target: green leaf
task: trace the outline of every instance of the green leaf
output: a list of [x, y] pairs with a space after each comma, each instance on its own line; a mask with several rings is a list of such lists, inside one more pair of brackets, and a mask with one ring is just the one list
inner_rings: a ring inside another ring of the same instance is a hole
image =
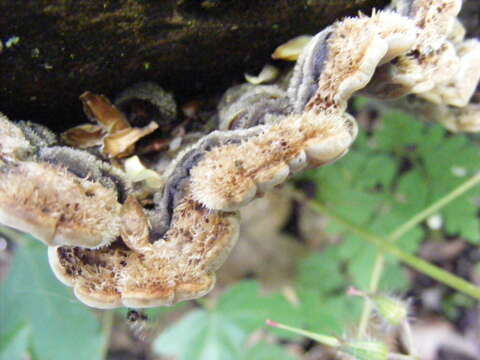
[[182, 318], [162, 332], [162, 333], [154, 342], [153, 347], [156, 353], [171, 356], [179, 356], [182, 360], [182, 353], [185, 353], [190, 345], [196, 337], [198, 337], [203, 330], [208, 321], [208, 313], [204, 310], [193, 310], [187, 314]]
[[374, 247], [369, 244], [365, 244], [366, 249], [353, 258], [348, 262], [348, 272], [352, 279], [352, 284], [356, 287], [362, 289], [368, 289], [369, 284], [372, 272], [373, 265], [375, 257], [377, 252], [375, 247]]
[[[479, 171], [480, 167], [480, 153], [475, 145], [464, 136], [458, 135], [450, 137], [444, 137], [441, 142], [436, 142], [431, 145], [428, 141], [419, 148], [419, 155], [424, 163], [430, 183], [429, 187], [431, 202], [437, 200], [465, 181], [467, 177]], [[459, 235], [474, 243], [480, 243], [480, 224], [478, 221], [477, 214], [479, 206], [475, 204], [474, 197], [480, 196], [480, 187], [477, 186], [442, 209], [441, 213], [445, 225], [444, 230], [450, 235]]]
[[421, 143], [423, 136], [422, 132], [425, 125], [415, 119], [414, 117], [398, 111], [393, 111], [385, 114], [374, 134], [373, 137], [378, 149], [388, 152], [400, 153], [404, 153], [411, 147]]
[[[366, 243], [366, 249], [357, 256], [351, 259], [348, 264], [348, 272], [352, 279], [351, 283], [360, 289], [368, 289], [373, 270], [373, 266], [377, 252], [376, 248]], [[394, 258], [387, 257], [384, 267], [379, 288], [380, 290], [391, 291], [398, 291], [406, 288], [408, 284], [408, 280], [405, 271], [398, 263], [398, 261]]]
[[398, 261], [387, 261], [385, 265], [379, 285], [379, 289], [388, 292], [393, 292], [405, 290], [409, 285], [409, 280], [407, 276], [407, 272], [405, 268], [400, 265]]
[[[345, 295], [346, 288], [352, 283], [345, 271], [344, 258], [341, 251], [345, 243], [326, 247], [322, 252], [310, 254], [299, 262], [297, 273], [297, 293], [299, 300], [297, 326], [314, 332], [335, 335], [340, 335], [345, 331], [345, 327], [356, 321], [360, 313], [360, 305]], [[291, 322], [282, 322], [292, 326]], [[363, 242], [359, 241], [360, 245], [365, 246]]]
[[[235, 359], [246, 336], [246, 333], [234, 323], [220, 313], [212, 312], [208, 312], [206, 320], [203, 329], [193, 340], [188, 347], [185, 359], [213, 360], [218, 359]], [[196, 326], [203, 326], [197, 323]]]
[[295, 358], [289, 354], [281, 347], [276, 345], [263, 342], [257, 344], [249, 349], [241, 356], [241, 360], [295, 360]]
[[102, 358], [102, 349], [105, 343], [105, 337], [100, 328], [99, 323], [87, 307], [73, 298], [70, 291], [54, 277], [48, 264], [45, 246], [41, 245], [37, 241], [31, 240], [18, 247], [10, 270], [0, 289], [0, 320], [3, 329], [12, 329], [20, 323], [26, 324], [31, 330], [31, 350], [35, 355], [35, 359], [44, 360], [62, 360], [72, 358], [72, 351], [81, 347], [81, 351], [75, 351], [75, 358], [79, 360], [93, 360]]
[[342, 291], [340, 295], [336, 294], [323, 295], [314, 289], [305, 289], [299, 288], [298, 295], [300, 303], [299, 312], [299, 316], [301, 320], [300, 324], [297, 326], [310, 331], [323, 334], [341, 336], [349, 326], [357, 321], [360, 314], [361, 303], [352, 298], [345, 295], [345, 291]]
[[319, 253], [313, 253], [302, 259], [298, 264], [297, 277], [297, 283], [304, 288], [314, 289], [322, 293], [328, 293], [345, 287], [345, 280], [341, 273], [341, 263], [337, 248], [333, 246], [329, 246], [323, 251]]
[[376, 155], [371, 155], [365, 163], [365, 165], [358, 174], [358, 178], [354, 180], [356, 186], [363, 189], [373, 189], [376, 185], [381, 185], [383, 189], [388, 189], [392, 184], [398, 169], [397, 165], [392, 157], [386, 154], [374, 154]]
[[275, 293], [263, 296], [260, 295], [260, 291], [259, 284], [254, 281], [241, 281], [230, 288], [219, 300], [216, 309], [216, 311], [221, 313], [233, 323], [237, 324], [240, 327], [247, 333], [263, 327], [266, 319], [274, 319], [277, 321], [296, 325], [298, 321], [293, 306], [280, 294]]
[[[395, 188], [391, 190], [394, 196], [385, 197], [383, 210], [378, 214], [372, 222], [369, 229], [380, 236], [386, 236], [427, 206], [428, 190], [428, 186], [425, 179], [418, 170], [411, 170], [398, 177], [398, 182]], [[411, 252], [416, 251], [421, 240], [423, 239], [424, 233], [420, 226], [416, 226], [411, 230], [397, 240], [399, 247], [406, 251]]]
[[[359, 181], [369, 164], [369, 160], [366, 154], [359, 152], [352, 152], [340, 161], [329, 166], [310, 173], [309, 176], [317, 185], [317, 189], [316, 198], [320, 201], [335, 207], [337, 213], [358, 224], [363, 224], [369, 220], [379, 205], [381, 199], [373, 192], [366, 191], [365, 184]], [[342, 230], [333, 221], [327, 230], [334, 231]], [[368, 182], [372, 187], [378, 182], [375, 179]]]
[[213, 360], [220, 359], [236, 359], [241, 345], [245, 339], [246, 333], [235, 324], [225, 318], [219, 313], [202, 310], [194, 310], [186, 315], [186, 316], [175, 324], [164, 331], [155, 341], [153, 346], [155, 351], [159, 354], [175, 356], [180, 360], [183, 359]]
[[356, 256], [360, 253], [365, 250], [366, 243], [361, 238], [354, 234], [350, 233], [345, 233], [343, 240], [338, 245], [338, 253], [342, 260], [347, 261], [351, 259]]
[[23, 323], [15, 327], [10, 332], [4, 333], [0, 335], [0, 360], [17, 360], [26, 359], [28, 351], [28, 347], [30, 339], [31, 331], [28, 325]]
[[232, 322], [248, 333], [258, 328], [263, 326], [265, 320], [268, 316], [268, 311], [266, 302], [266, 298], [259, 297], [259, 285], [254, 281], [241, 281], [230, 288], [225, 292], [219, 300], [216, 309], [216, 311], [222, 314]]
[[204, 309], [192, 311], [181, 320], [164, 331], [154, 342], [154, 350], [159, 354], [175, 356], [179, 359], [218, 360], [240, 359], [244, 352], [243, 344], [248, 334], [257, 329], [263, 327], [267, 318], [272, 318], [289, 322], [296, 319], [293, 308], [281, 295], [260, 296], [258, 284], [253, 281], [243, 281], [230, 288], [218, 301], [217, 305], [211, 310]]
[[445, 229], [448, 234], [459, 234], [472, 242], [476, 244], [480, 244], [480, 226], [478, 218], [478, 207], [468, 200], [469, 199], [461, 198], [454, 201], [447, 206], [445, 208], [442, 213], [445, 218]]
[[397, 211], [399, 219], [402, 221], [406, 220], [425, 208], [427, 203], [427, 185], [426, 181], [419, 171], [415, 170], [412, 170], [400, 176], [395, 193], [396, 202], [392, 204]]

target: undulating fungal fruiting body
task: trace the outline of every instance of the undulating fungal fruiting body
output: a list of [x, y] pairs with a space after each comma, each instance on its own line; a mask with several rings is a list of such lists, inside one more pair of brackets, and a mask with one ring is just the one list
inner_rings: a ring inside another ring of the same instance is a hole
[[169, 145], [170, 152], [150, 167], [159, 174], [144, 168], [138, 159], [121, 160], [135, 153], [135, 144], [158, 127], [171, 130], [177, 113], [171, 95], [152, 83], [143, 83], [121, 94], [114, 106], [104, 97], [87, 92], [81, 96], [87, 115], [98, 124], [85, 124], [68, 131], [59, 139], [41, 126], [28, 123], [13, 123], [0, 115], [0, 223], [31, 234], [48, 245], [48, 256], [52, 269], [60, 281], [73, 288], [76, 296], [87, 305], [99, 308], [126, 306], [138, 308], [172, 304], [206, 295], [215, 284], [215, 272], [223, 263], [236, 241], [239, 227], [238, 209], [305, 168], [317, 167], [339, 159], [347, 152], [357, 134], [356, 120], [346, 112], [348, 99], [357, 91], [387, 99], [413, 94], [415, 103], [425, 117], [441, 115], [446, 127], [455, 131], [477, 131], [480, 127], [478, 106], [468, 104], [480, 77], [480, 46], [476, 40], [463, 40], [462, 26], [455, 20], [461, 5], [459, 0], [404, 0], [394, 2], [389, 9], [336, 22], [312, 38], [303, 49], [292, 72], [274, 86], [245, 84], [228, 90], [218, 106], [216, 131], [191, 137], [189, 141]]

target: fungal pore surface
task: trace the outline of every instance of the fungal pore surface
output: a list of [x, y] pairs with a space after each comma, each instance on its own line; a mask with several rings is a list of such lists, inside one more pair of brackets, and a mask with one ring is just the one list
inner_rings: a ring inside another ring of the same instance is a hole
[[138, 308], [172, 304], [206, 295], [215, 284], [215, 273], [225, 260], [236, 241], [239, 227], [238, 210], [299, 171], [324, 165], [340, 158], [347, 152], [357, 134], [356, 120], [346, 112], [348, 99], [357, 91], [385, 99], [413, 97], [406, 105], [415, 104], [427, 118], [436, 118], [452, 131], [477, 131], [480, 127], [478, 105], [469, 104], [480, 77], [480, 48], [478, 40], [464, 40], [463, 28], [456, 18], [461, 6], [460, 0], [405, 0], [393, 2], [387, 10], [341, 20], [328, 27], [307, 41], [292, 72], [273, 85], [242, 84], [227, 90], [218, 106], [216, 131], [184, 137], [155, 163], [146, 168], [136, 156], [137, 142], [158, 128], [170, 131], [174, 126], [177, 111], [172, 96], [153, 83], [142, 83], [122, 93], [114, 106], [104, 97], [87, 92], [81, 96], [87, 116], [94, 122], [71, 129], [58, 137], [40, 125], [28, 122], [13, 122], [0, 115], [0, 223], [31, 234], [47, 245], [50, 266], [59, 280], [72, 288], [78, 299], [90, 306], [98, 308], [132, 307]]

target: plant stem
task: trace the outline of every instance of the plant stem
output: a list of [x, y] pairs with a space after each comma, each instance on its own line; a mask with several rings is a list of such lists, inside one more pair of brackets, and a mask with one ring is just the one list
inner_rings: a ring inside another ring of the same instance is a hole
[[266, 324], [273, 327], [293, 332], [298, 334], [312, 339], [324, 345], [332, 347], [338, 347], [341, 345], [340, 341], [336, 338], [331, 336], [315, 333], [305, 330], [298, 328], [293, 327], [279, 323], [267, 319]]
[[[374, 293], [377, 291], [384, 265], [384, 255], [381, 253], [377, 253], [375, 259], [369, 286], [369, 292]], [[358, 337], [360, 338], [364, 336], [366, 331], [371, 312], [373, 307], [372, 302], [365, 298], [364, 304], [363, 308], [359, 327], [358, 332]]]
[[318, 212], [320, 212], [340, 223], [346, 228], [365, 240], [380, 248], [380, 250], [395, 256], [402, 261], [416, 270], [433, 278], [438, 281], [475, 298], [480, 300], [480, 288], [468, 282], [421, 259], [402, 250], [393, 244], [376, 235], [371, 233], [359, 226], [340, 216], [324, 205], [315, 201], [309, 201], [308, 203], [311, 208]]

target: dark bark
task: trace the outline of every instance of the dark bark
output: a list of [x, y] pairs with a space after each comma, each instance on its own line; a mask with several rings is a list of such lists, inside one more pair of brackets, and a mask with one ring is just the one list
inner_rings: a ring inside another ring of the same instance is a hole
[[[270, 58], [270, 54], [276, 46], [299, 34], [315, 33], [342, 16], [356, 14], [360, 9], [368, 13], [373, 6], [383, 7], [389, 0], [124, 0], [38, 0], [32, 1], [0, 0], [0, 38], [3, 42], [3, 51], [0, 55], [0, 110], [13, 119], [32, 119], [57, 128], [64, 128], [85, 120], [78, 97], [83, 92], [87, 90], [111, 96], [133, 83], [144, 80], [154, 80], [175, 94], [180, 103], [193, 97], [220, 91], [240, 80], [245, 71], [258, 71]], [[15, 36], [19, 37], [19, 43], [6, 48], [7, 40]]]
[[480, 1], [476, 0], [464, 0], [463, 3], [462, 10], [459, 16], [462, 23], [467, 29], [467, 36], [470, 37], [480, 38]]

